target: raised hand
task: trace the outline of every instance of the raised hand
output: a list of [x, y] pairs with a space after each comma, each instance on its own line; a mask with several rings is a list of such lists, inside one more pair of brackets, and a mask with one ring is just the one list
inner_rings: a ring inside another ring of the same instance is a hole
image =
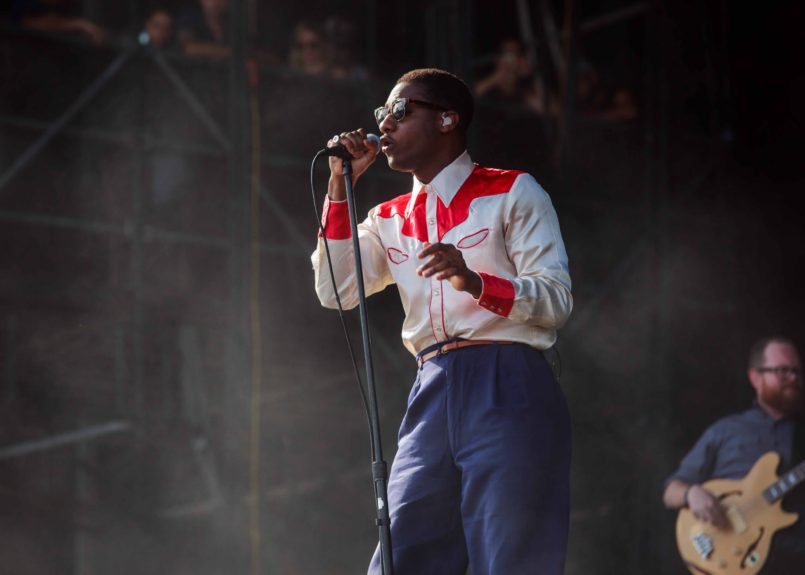
[[439, 280], [448, 280], [454, 289], [470, 293], [476, 299], [480, 297], [483, 284], [480, 276], [475, 272], [467, 267], [461, 251], [451, 244], [437, 243], [431, 244], [425, 241], [424, 249], [417, 254], [418, 259], [429, 258], [417, 268], [417, 274], [425, 278], [433, 276]]
[[[352, 171], [352, 180], [353, 186], [358, 179], [371, 165], [376, 160], [378, 144], [366, 139], [366, 131], [363, 128], [349, 132], [343, 132], [328, 140], [327, 147], [331, 147], [342, 144], [353, 157], [351, 161]], [[346, 196], [342, 170], [343, 162], [339, 157], [329, 157], [329, 163], [331, 174], [328, 186], [328, 195], [333, 200], [343, 200]]]

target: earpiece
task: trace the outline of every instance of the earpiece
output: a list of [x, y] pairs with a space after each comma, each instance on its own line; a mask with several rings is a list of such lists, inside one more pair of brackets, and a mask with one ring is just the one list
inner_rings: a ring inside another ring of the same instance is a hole
[[453, 121], [451, 117], [445, 113], [445, 114], [442, 115], [442, 126], [449, 126], [453, 124]]

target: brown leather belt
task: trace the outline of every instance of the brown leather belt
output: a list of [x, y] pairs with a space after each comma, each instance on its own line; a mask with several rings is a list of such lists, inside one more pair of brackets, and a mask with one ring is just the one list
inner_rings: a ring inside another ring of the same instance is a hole
[[457, 349], [471, 346], [495, 344], [509, 344], [514, 343], [507, 341], [485, 340], [460, 340], [447, 343], [437, 349], [431, 351], [424, 354], [417, 358], [417, 364], [419, 368], [425, 363], [431, 359], [438, 356], [443, 355]]

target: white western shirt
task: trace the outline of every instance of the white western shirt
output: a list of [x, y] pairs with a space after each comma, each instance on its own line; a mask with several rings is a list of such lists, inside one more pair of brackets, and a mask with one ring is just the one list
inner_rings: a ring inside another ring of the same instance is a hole
[[[412, 192], [375, 207], [358, 227], [366, 296], [380, 291], [396, 282], [405, 312], [402, 339], [407, 349], [414, 354], [433, 344], [453, 338], [522, 342], [543, 350], [555, 344], [556, 330], [564, 324], [572, 309], [571, 280], [557, 217], [548, 194], [528, 173], [481, 168], [473, 164], [466, 151], [426, 185], [414, 178]], [[359, 305], [347, 201], [337, 202], [326, 199], [322, 218], [331, 253], [338, 292], [345, 309]], [[477, 301], [470, 293], [456, 291], [447, 280], [419, 277], [415, 269], [424, 262], [416, 257], [424, 242], [453, 244], [460, 249], [468, 268], [480, 274], [484, 289]], [[337, 307], [322, 237], [312, 258], [317, 295], [325, 308]]]

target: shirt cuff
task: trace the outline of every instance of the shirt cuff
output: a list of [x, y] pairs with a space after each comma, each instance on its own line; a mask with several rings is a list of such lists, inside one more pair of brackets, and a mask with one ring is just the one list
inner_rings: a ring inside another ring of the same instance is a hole
[[483, 284], [481, 296], [477, 299], [479, 305], [498, 315], [505, 317], [509, 315], [513, 306], [515, 292], [514, 287], [511, 281], [500, 277], [485, 273], [479, 272]]
[[[347, 200], [337, 201], [332, 201], [328, 196], [325, 200], [322, 213], [322, 226], [324, 230], [324, 236], [329, 240], [341, 240], [351, 238], [351, 233], [348, 204]], [[318, 236], [322, 236], [321, 229]]]

